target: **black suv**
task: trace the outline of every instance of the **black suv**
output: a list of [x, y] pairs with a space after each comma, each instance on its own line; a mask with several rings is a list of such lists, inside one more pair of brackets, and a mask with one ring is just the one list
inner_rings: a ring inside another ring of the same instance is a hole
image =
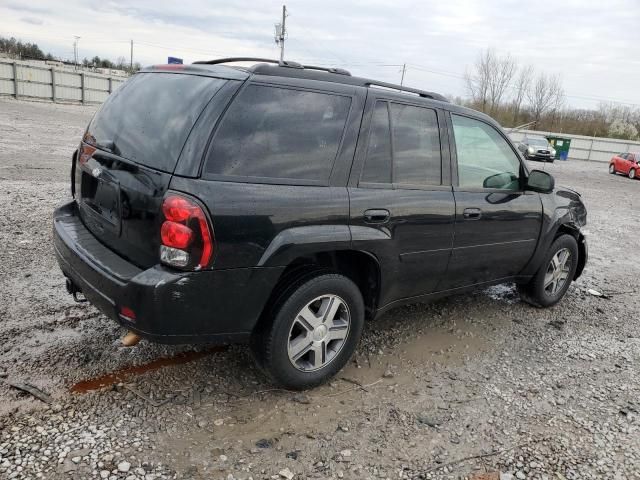
[[451, 104], [439, 94], [353, 77], [347, 71], [260, 60], [251, 68], [228, 66], [238, 58], [191, 64], [156, 66], [142, 70], [111, 95], [94, 116], [72, 160], [72, 200], [54, 213], [55, 250], [70, 293], [81, 294], [108, 316], [141, 337], [162, 343], [249, 342], [258, 364], [276, 382], [292, 389], [317, 385], [338, 371], [355, 351], [365, 321], [401, 304], [420, 302], [501, 282], [515, 282], [524, 300], [541, 308], [556, 304], [583, 270], [588, 248], [580, 228], [586, 223], [586, 210], [577, 192], [554, 187], [553, 177], [541, 171], [529, 171], [498, 124], [486, 115]]

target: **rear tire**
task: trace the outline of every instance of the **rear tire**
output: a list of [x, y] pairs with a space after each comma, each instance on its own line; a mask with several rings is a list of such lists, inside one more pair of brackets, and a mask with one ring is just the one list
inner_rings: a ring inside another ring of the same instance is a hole
[[299, 390], [310, 388], [325, 382], [339, 371], [349, 360], [357, 347], [364, 324], [364, 302], [359, 288], [347, 277], [337, 274], [320, 274], [310, 279], [305, 279], [293, 286], [274, 304], [261, 326], [253, 332], [251, 342], [252, 352], [260, 368], [276, 383], [285, 388]]
[[629, 169], [628, 178], [633, 179], [637, 178], [636, 177], [636, 170], [633, 168]]
[[563, 297], [568, 289], [574, 277], [578, 265], [579, 255], [577, 242], [573, 236], [564, 233], [553, 242], [539, 269], [529, 283], [516, 286], [523, 301], [537, 307], [544, 308], [552, 306], [559, 302]]
[[613, 163], [609, 165], [609, 173], [611, 174], [615, 174], [618, 172], [616, 172], [614, 164]]

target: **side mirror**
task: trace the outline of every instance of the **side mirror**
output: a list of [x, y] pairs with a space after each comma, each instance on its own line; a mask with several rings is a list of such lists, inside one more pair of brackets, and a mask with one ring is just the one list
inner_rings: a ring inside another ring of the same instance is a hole
[[484, 179], [483, 183], [483, 187], [485, 188], [504, 189], [509, 187], [513, 182], [517, 182], [518, 178], [512, 174], [507, 172], [508, 173], [499, 173], [491, 176]]
[[529, 190], [541, 193], [551, 193], [555, 186], [555, 180], [553, 176], [548, 173], [544, 171], [538, 170], [532, 170], [529, 175], [526, 186], [527, 190]]

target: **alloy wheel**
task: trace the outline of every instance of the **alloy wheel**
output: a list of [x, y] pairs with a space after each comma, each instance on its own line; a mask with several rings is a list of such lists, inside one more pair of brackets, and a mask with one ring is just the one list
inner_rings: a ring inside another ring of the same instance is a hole
[[316, 298], [303, 307], [296, 316], [289, 333], [288, 348], [289, 360], [296, 369], [305, 372], [315, 371], [326, 366], [335, 359], [345, 344], [349, 333], [351, 316], [347, 304], [343, 299], [336, 295], [328, 294]]
[[552, 258], [548, 266], [544, 281], [544, 289], [546, 293], [552, 296], [557, 294], [563, 288], [567, 281], [571, 270], [571, 264], [572, 260], [570, 250], [567, 248], [563, 248], [556, 253]]

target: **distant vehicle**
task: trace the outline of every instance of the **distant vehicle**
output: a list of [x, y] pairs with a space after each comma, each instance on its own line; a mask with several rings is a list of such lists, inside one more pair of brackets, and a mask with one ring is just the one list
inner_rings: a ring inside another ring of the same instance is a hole
[[636, 179], [640, 170], [640, 153], [636, 152], [632, 152], [628, 153], [622, 153], [615, 156], [611, 159], [609, 166], [609, 173], [614, 174], [619, 173], [623, 173], [631, 179]]
[[451, 103], [438, 94], [351, 76], [347, 71], [267, 60], [248, 68], [227, 65], [239, 59], [224, 59], [188, 65], [157, 66], [144, 69], [111, 94], [91, 121], [71, 162], [71, 201], [54, 212], [54, 246], [70, 294], [81, 294], [101, 311], [131, 331], [132, 343], [140, 337], [162, 343], [249, 342], [258, 364], [274, 381], [289, 388], [308, 388], [327, 380], [350, 360], [366, 321], [392, 308], [506, 282], [515, 282], [523, 300], [541, 308], [559, 303], [587, 262], [587, 244], [581, 228], [586, 222], [587, 212], [578, 192], [557, 186], [549, 173], [529, 169], [498, 123], [486, 115]]
[[527, 160], [537, 160], [554, 163], [556, 151], [549, 143], [545, 137], [539, 136], [527, 136], [518, 144], [518, 148]]

